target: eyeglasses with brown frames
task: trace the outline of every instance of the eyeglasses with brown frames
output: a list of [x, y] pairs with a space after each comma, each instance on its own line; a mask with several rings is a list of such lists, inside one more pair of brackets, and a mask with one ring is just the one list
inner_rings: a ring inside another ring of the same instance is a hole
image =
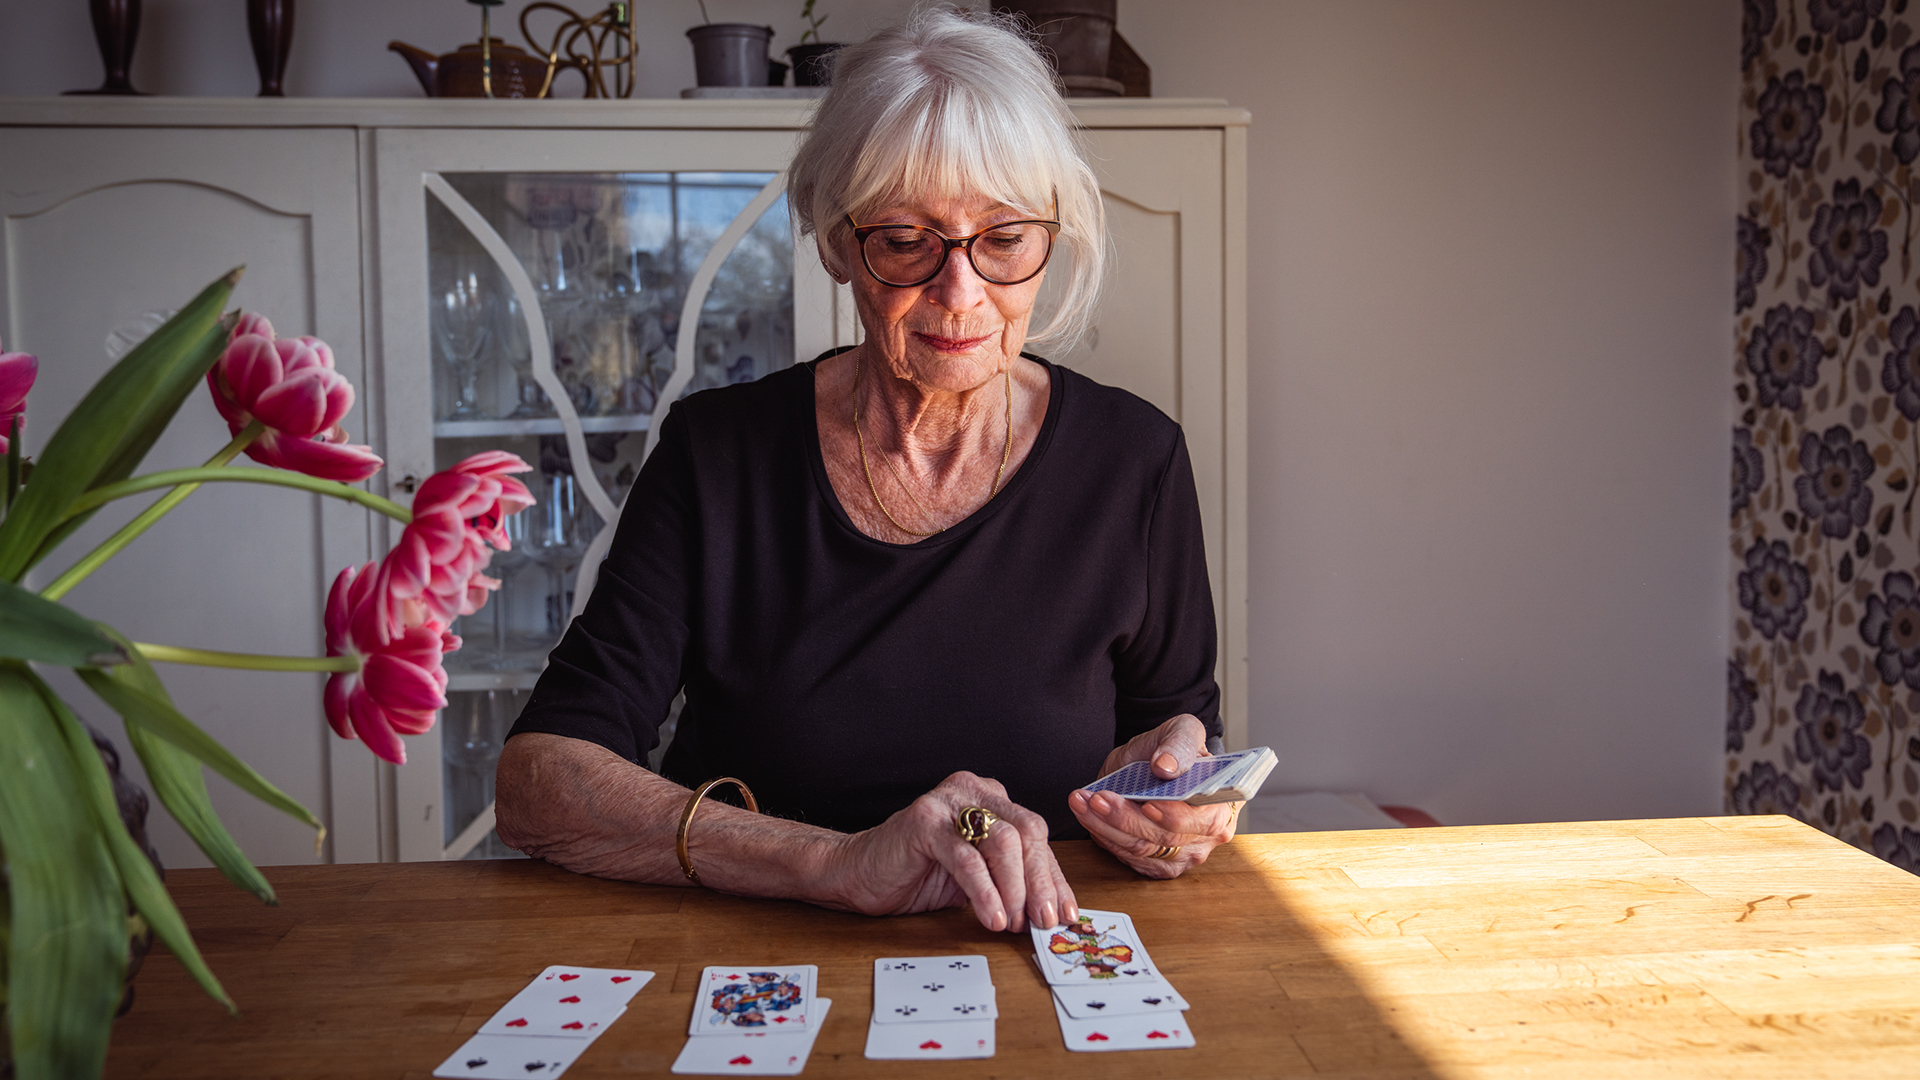
[[859, 225], [849, 214], [845, 217], [860, 247], [864, 265], [876, 281], [893, 288], [913, 288], [937, 278], [953, 249], [963, 249], [976, 273], [987, 282], [1000, 285], [1017, 285], [1032, 279], [1044, 269], [1050, 257], [1053, 240], [1062, 226], [1059, 221], [1034, 219], [1000, 223], [965, 237], [951, 237], [929, 226], [893, 223]]

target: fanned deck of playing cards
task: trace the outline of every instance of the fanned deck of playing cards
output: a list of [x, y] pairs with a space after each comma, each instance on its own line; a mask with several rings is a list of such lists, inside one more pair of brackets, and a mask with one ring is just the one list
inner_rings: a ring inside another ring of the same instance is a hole
[[475, 1080], [559, 1076], [625, 1011], [629, 1002], [654, 975], [648, 971], [590, 968], [555, 965], [547, 968], [487, 1021], [475, 1034], [433, 1072], [433, 1077]]
[[1031, 927], [1036, 962], [1051, 989], [1055, 1011], [1067, 1049], [1075, 1051], [1103, 1051], [1193, 1047], [1196, 1043], [1184, 1019], [1188, 1004], [1161, 975], [1141, 943], [1130, 919], [1125, 913], [1081, 909], [1077, 921], [1052, 928]]
[[996, 996], [986, 956], [974, 954], [930, 957], [883, 957], [874, 961], [873, 1006], [864, 1057], [879, 1060], [993, 1058], [995, 1051]]
[[798, 1075], [804, 1068], [819, 1030], [832, 1006], [832, 1000], [816, 996], [817, 968], [813, 965], [736, 965], [707, 967], [702, 974], [689, 1025], [689, 1039], [670, 1070], [677, 1074], [714, 1075]]
[[1161, 780], [1152, 774], [1150, 762], [1133, 762], [1087, 785], [1087, 792], [1107, 792], [1133, 801], [1184, 801], [1192, 805], [1251, 800], [1277, 762], [1277, 757], [1268, 747], [1258, 747], [1243, 751], [1200, 758], [1183, 774], [1170, 780]]

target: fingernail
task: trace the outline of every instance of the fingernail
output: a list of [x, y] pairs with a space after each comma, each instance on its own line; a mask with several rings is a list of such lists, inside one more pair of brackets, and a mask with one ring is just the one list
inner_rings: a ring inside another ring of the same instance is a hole
[[1158, 768], [1170, 771], [1178, 768], [1178, 764], [1177, 759], [1170, 754], [1162, 753], [1156, 759], [1155, 764]]
[[1158, 822], [1162, 820], [1164, 816], [1163, 812], [1158, 806], [1151, 802], [1148, 802], [1142, 805], [1142, 813], [1153, 821]]
[[1103, 793], [1096, 793], [1090, 801], [1093, 808], [1104, 814], [1111, 812], [1113, 808], [1111, 799]]
[[1046, 921], [1046, 925], [1049, 927], [1060, 925], [1060, 921], [1056, 916], [1056, 912], [1052, 905], [1045, 905], [1042, 913]]

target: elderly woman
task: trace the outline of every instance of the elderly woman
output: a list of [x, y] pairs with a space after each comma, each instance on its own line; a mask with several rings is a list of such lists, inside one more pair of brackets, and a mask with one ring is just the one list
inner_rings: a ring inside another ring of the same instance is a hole
[[[1179, 426], [1145, 402], [1023, 352], [1044, 275], [1066, 275], [1057, 311], [1033, 340], [1069, 341], [1086, 324], [1102, 274], [1106, 241], [1100, 195], [1047, 66], [1023, 36], [989, 17], [930, 11], [839, 54], [832, 86], [789, 172], [793, 212], [835, 280], [851, 285], [864, 343], [748, 384], [700, 393], [675, 404], [629, 497], [593, 597], [556, 650], [499, 761], [499, 835], [517, 849], [583, 873], [664, 884], [686, 883], [881, 915], [969, 903], [990, 930], [1055, 925], [1077, 911], [1047, 839], [1087, 836], [1143, 875], [1173, 878], [1232, 837], [1233, 807], [1131, 802], [1078, 789], [1121, 764], [1147, 760], [1162, 778], [1182, 774], [1219, 733], [1214, 626], [1192, 470]], [[727, 776], [751, 789], [760, 813], [718, 802], [691, 788]], [[659, 776], [641, 766], [680, 691], [686, 700]]]

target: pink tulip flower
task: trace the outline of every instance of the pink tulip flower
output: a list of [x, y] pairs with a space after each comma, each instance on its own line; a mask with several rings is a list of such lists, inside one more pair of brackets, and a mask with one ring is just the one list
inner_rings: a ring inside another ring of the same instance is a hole
[[206, 376], [216, 407], [235, 435], [257, 418], [267, 430], [246, 448], [247, 455], [263, 464], [348, 483], [362, 481], [381, 469], [383, 461], [364, 445], [349, 445], [339, 422], [351, 408], [355, 397], [351, 384], [335, 370], [331, 349], [317, 338], [275, 339], [269, 336], [273, 327], [263, 317], [244, 315], [223, 355]]
[[430, 616], [450, 624], [455, 617], [476, 613], [501, 582], [484, 574], [493, 549], [510, 550], [510, 541], [503, 527], [504, 519], [533, 505], [533, 495], [510, 473], [530, 471], [532, 467], [516, 456], [496, 450], [472, 456], [424, 481], [413, 499], [413, 519], [383, 563], [386, 582], [388, 633], [397, 633], [408, 618], [405, 604], [423, 604]]
[[404, 765], [406, 757], [402, 736], [430, 731], [439, 710], [446, 706], [447, 675], [442, 664], [442, 655], [459, 647], [460, 639], [447, 631], [447, 624], [430, 618], [407, 622], [396, 635], [387, 633], [383, 577], [378, 564], [370, 562], [360, 567], [348, 567], [336, 578], [328, 597], [324, 619], [328, 655], [359, 657], [361, 670], [331, 674], [323, 695], [324, 709], [332, 729], [343, 738], [360, 738], [377, 757]]
[[5, 454], [9, 448], [8, 436], [14, 417], [19, 416], [24, 426], [25, 400], [37, 376], [38, 362], [35, 356], [22, 352], [7, 352], [0, 346], [0, 454]]

